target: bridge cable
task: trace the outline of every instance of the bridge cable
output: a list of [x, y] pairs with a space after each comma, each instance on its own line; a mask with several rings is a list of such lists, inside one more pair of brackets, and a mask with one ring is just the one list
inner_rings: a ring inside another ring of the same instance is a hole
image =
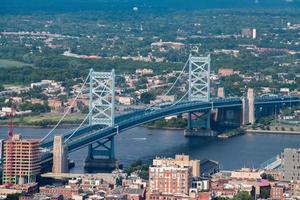
[[[65, 143], [80, 129], [84, 123], [88, 118], [93, 111], [94, 110], [94, 106], [93, 109], [92, 108], [81, 123], [72, 133], [64, 142]], [[101, 97], [106, 88], [104, 86], [100, 94]], [[107, 84], [109, 80], [108, 80], [104, 83]]]
[[60, 124], [64, 119], [71, 109], [76, 101], [82, 93], [83, 89], [87, 82], [90, 76], [90, 74], [88, 74], [79, 92], [75, 98], [72, 102], [68, 109], [61, 118], [58, 122], [46, 135], [46, 136], [43, 137], [41, 141], [44, 141], [49, 135], [53, 133], [53, 132]]
[[92, 109], [91, 108], [90, 112], [89, 112], [81, 123], [73, 132], [64, 142], [65, 143], [80, 129], [84, 123], [88, 118], [92, 112], [94, 110]]
[[180, 99], [173, 104], [168, 107], [169, 108], [173, 106], [174, 106], [182, 101], [187, 95], [189, 91], [187, 91]]
[[[180, 76], [181, 77], [185, 70], [189, 61], [189, 58], [184, 65], [180, 73], [177, 77], [175, 81], [174, 81], [172, 85], [168, 90], [167, 92], [162, 95], [165, 96], [169, 94], [179, 80]], [[148, 105], [150, 106], [146, 106], [145, 109], [153, 107], [155, 107], [155, 105]]]
[[190, 60], [187, 60], [182, 70], [175, 81], [169, 89], [164, 95], [165, 96], [169, 94], [169, 93], [174, 87], [183, 73], [184, 72], [187, 65], [189, 61]]

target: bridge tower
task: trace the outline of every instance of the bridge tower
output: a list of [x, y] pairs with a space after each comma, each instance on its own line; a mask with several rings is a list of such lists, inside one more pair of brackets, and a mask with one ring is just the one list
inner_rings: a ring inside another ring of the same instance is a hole
[[203, 101], [208, 102], [210, 99], [210, 60], [211, 62], [210, 55], [209, 55], [205, 57], [195, 57], [191, 55], [189, 57], [189, 90], [188, 97], [190, 101]]
[[247, 92], [247, 96], [242, 99], [243, 106], [242, 107], [243, 112], [241, 113], [243, 114], [242, 119], [242, 125], [253, 124], [255, 123], [255, 108], [254, 101], [255, 97], [254, 96], [254, 90], [252, 88], [248, 88]]
[[[96, 72], [92, 69], [90, 70], [89, 107], [89, 125], [92, 126], [97, 125], [101, 125], [104, 127], [114, 127], [115, 111], [115, 71], [113, 70], [110, 72]], [[114, 143], [114, 136], [109, 137], [104, 140], [98, 141], [89, 145], [88, 156], [86, 160], [85, 167], [89, 168], [106, 167], [114, 167], [115, 160]]]
[[[198, 57], [193, 56], [190, 54], [188, 62], [189, 66], [189, 79], [188, 96], [188, 100], [191, 101], [198, 101], [209, 102], [210, 100], [210, 66], [211, 60], [210, 55], [206, 56]], [[192, 115], [196, 116], [197, 118], [197, 113], [188, 113], [188, 129], [190, 133], [194, 128], [195, 128], [193, 124]], [[206, 123], [205, 127], [206, 129], [210, 129], [210, 118], [211, 112], [209, 109], [206, 114]]]

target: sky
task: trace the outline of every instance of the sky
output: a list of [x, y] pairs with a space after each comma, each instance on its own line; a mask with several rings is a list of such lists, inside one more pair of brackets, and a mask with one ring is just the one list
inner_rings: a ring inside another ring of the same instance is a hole
[[194, 9], [217, 8], [281, 8], [283, 7], [300, 8], [300, 0], [25, 0], [1, 0], [0, 13], [27, 12], [37, 11], [54, 12], [65, 12], [93, 10], [131, 9], [134, 5], [142, 9], [152, 10], [159, 9], [174, 10], [187, 9], [189, 10]]

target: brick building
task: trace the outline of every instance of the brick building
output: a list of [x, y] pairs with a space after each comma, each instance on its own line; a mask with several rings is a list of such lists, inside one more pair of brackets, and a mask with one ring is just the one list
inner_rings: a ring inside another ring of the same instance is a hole
[[73, 195], [79, 195], [82, 191], [78, 188], [74, 188], [60, 187], [46, 186], [44, 187], [40, 187], [39, 189], [41, 194], [50, 195], [56, 194], [57, 195], [61, 195], [65, 198], [63, 199], [71, 199]]
[[188, 195], [192, 177], [192, 168], [188, 166], [181, 166], [177, 165], [173, 164], [175, 165], [166, 165], [149, 167], [149, 189], [150, 195], [151, 197], [151, 193], [162, 192], [160, 193], [167, 194], [184, 194]]

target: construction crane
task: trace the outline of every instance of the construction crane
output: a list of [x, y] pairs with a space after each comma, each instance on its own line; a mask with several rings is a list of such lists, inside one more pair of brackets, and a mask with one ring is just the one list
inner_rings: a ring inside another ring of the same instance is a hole
[[[9, 143], [9, 147], [7, 163], [7, 168], [8, 172], [9, 182], [8, 184], [13, 184], [12, 174], [13, 162], [13, 142], [11, 141]], [[6, 114], [10, 118], [8, 126], [8, 140], [11, 140], [12, 140], [13, 136], [13, 116], [15, 116], [15, 110], [12, 106], [9, 113], [8, 111]]]

